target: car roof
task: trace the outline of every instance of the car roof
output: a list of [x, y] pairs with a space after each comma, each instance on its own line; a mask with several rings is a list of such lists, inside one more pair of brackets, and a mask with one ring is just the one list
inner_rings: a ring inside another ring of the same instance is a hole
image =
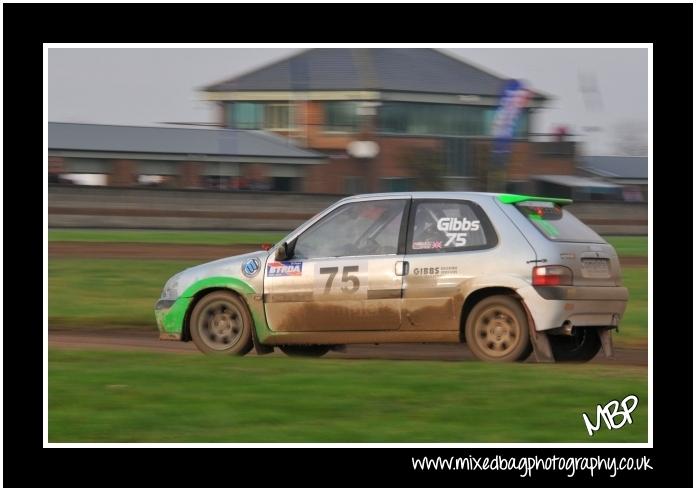
[[350, 196], [345, 199], [375, 198], [376, 197], [403, 197], [408, 196], [417, 199], [441, 198], [462, 199], [475, 196], [497, 196], [504, 193], [479, 192], [459, 191], [423, 191], [413, 192], [405, 191], [403, 192], [377, 193], [362, 194]]
[[501, 202], [507, 204], [512, 204], [530, 201], [536, 201], [551, 202], [561, 206], [572, 204], [572, 199], [564, 198], [523, 195], [504, 193], [482, 192], [456, 191], [409, 192], [378, 193], [355, 195], [344, 198], [339, 202], [348, 201], [358, 201], [362, 199], [369, 199], [382, 197], [387, 198], [400, 198], [427, 199], [470, 199], [476, 197], [498, 197]]

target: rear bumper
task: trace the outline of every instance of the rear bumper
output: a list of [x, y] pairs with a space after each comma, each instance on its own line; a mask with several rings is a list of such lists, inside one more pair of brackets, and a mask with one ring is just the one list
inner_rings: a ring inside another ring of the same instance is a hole
[[617, 326], [625, 311], [628, 299], [628, 290], [624, 287], [546, 287], [536, 288], [531, 285], [518, 290], [534, 321], [536, 330], [542, 331], [563, 326], [567, 321], [574, 326], [599, 326], [610, 327]]
[[607, 301], [611, 300], [622, 301], [628, 301], [628, 289], [624, 287], [583, 287], [561, 286], [535, 287], [536, 290], [542, 298], [549, 300], [592, 300]]

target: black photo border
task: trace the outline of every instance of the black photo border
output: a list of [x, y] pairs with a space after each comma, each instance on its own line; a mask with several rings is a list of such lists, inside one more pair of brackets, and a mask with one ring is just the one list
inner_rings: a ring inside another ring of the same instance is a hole
[[[653, 285], [660, 285], [660, 302], [655, 301], [653, 402], [654, 448], [645, 449], [607, 448], [484, 448], [134, 448], [43, 448], [42, 333], [39, 324], [43, 287], [42, 164], [42, 43], [127, 42], [321, 43], [325, 42], [454, 43], [488, 42], [599, 43], [653, 43], [654, 88], [653, 139], [654, 156], [653, 201], [658, 211], [668, 203], [682, 215], [693, 208], [693, 190], [686, 190], [693, 166], [692, 4], [515, 4], [4, 4], [4, 288], [4, 485], [10, 487], [577, 487], [692, 487], [693, 440], [692, 399], [693, 328], [669, 305], [690, 305], [691, 291], [680, 272], [687, 269], [682, 238], [665, 232], [669, 222], [653, 221], [657, 250], [652, 257], [673, 259], [653, 271]], [[603, 472], [591, 477], [584, 472], [568, 479], [563, 472], [537, 472], [530, 478], [520, 478], [518, 472], [415, 471], [411, 457], [494, 456], [648, 456], [654, 469], [647, 472], [621, 472], [613, 479]], [[231, 461], [237, 471], [215, 477], [199, 470], [211, 459]], [[664, 252], [671, 240], [672, 252]]]

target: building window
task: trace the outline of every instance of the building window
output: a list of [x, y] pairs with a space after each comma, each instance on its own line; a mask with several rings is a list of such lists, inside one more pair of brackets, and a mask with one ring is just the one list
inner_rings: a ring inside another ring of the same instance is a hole
[[525, 137], [529, 134], [530, 114], [530, 110], [525, 109], [521, 113], [517, 122], [514, 133], [514, 137]]
[[301, 191], [301, 179], [297, 177], [271, 177], [270, 190], [276, 191], [297, 192]]
[[203, 187], [207, 189], [211, 189], [224, 190], [231, 188], [231, 179], [229, 176], [209, 175], [201, 176], [201, 182]]
[[408, 191], [413, 189], [412, 180], [411, 178], [401, 177], [385, 177], [379, 178], [380, 186], [380, 190], [384, 192], [401, 192]]
[[291, 104], [287, 103], [236, 102], [228, 104], [227, 115], [227, 126], [236, 129], [256, 129], [285, 130], [293, 128]]
[[[389, 133], [419, 135], [450, 136], [486, 136], [490, 134], [491, 125], [496, 108], [492, 107], [443, 104], [396, 102], [385, 102], [379, 107], [378, 125], [380, 132]], [[516, 130], [516, 136], [523, 136], [527, 133], [528, 115], [525, 109]]]
[[475, 160], [472, 150], [472, 144], [471, 140], [464, 138], [452, 137], [442, 138], [443, 142], [445, 173], [448, 176], [472, 176], [476, 173], [472, 164]]
[[228, 123], [230, 127], [237, 129], [261, 129], [263, 122], [263, 104], [254, 102], [237, 102], [232, 104], [229, 112], [230, 120]]
[[360, 176], [345, 176], [344, 181], [344, 190], [346, 194], [351, 195], [360, 194], [365, 192], [364, 187], [364, 178]]
[[286, 130], [294, 127], [291, 115], [291, 108], [290, 104], [265, 104], [264, 115], [263, 128], [266, 129]]
[[486, 134], [484, 120], [484, 115], [487, 108], [482, 106], [470, 106], [420, 103], [386, 102], [379, 109], [379, 127], [381, 132], [392, 133], [422, 135], [481, 136]]
[[355, 132], [359, 127], [358, 104], [356, 101], [329, 101], [324, 103], [324, 131], [350, 132]]

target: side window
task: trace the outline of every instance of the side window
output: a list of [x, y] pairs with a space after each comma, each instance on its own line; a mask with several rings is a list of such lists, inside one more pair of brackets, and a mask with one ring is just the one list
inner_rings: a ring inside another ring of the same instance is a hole
[[396, 254], [398, 250], [398, 242], [406, 200], [382, 200], [351, 203], [341, 206], [313, 225], [299, 236], [295, 244], [293, 258], [303, 259], [327, 257]]
[[431, 253], [483, 249], [492, 247], [497, 244], [497, 238], [488, 218], [479, 206], [471, 202], [452, 200], [445, 201], [425, 201], [417, 203], [411, 232], [408, 240], [407, 249], [409, 253], [427, 252]]

